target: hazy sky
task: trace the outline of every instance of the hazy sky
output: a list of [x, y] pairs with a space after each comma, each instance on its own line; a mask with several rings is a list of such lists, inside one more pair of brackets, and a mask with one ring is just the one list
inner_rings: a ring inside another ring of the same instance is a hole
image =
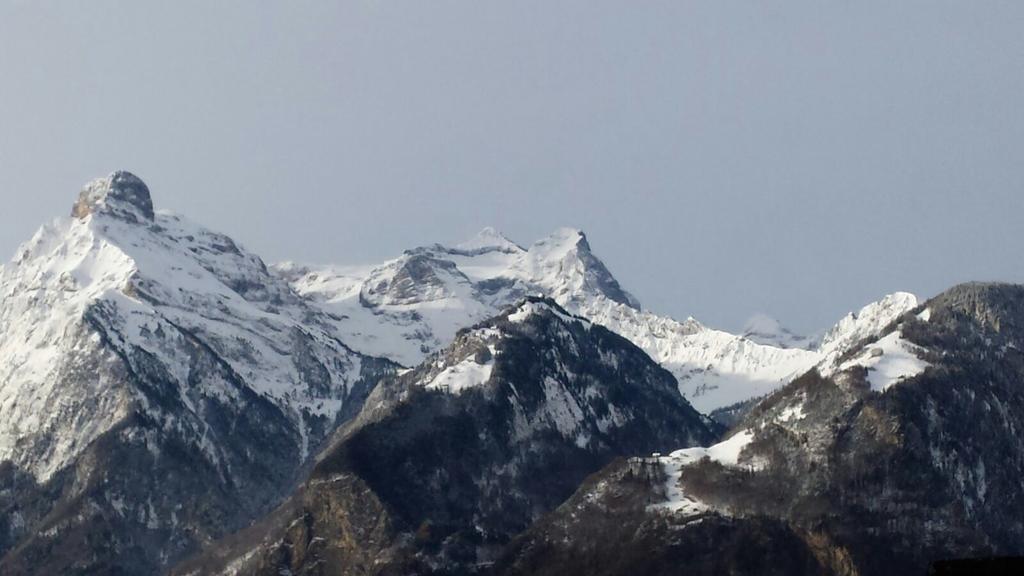
[[770, 313], [800, 331], [825, 327], [849, 309], [901, 288], [928, 296], [965, 279], [1024, 280], [1024, 1], [576, 1], [144, 2], [57, 2], [0, 0], [0, 250], [6, 259], [42, 222], [67, 213], [82, 183], [117, 168], [129, 169], [148, 181], [156, 204], [231, 235], [266, 259], [350, 263], [382, 261], [418, 244], [457, 241], [490, 224], [524, 245], [560, 226], [581, 227], [618, 279], [652, 310], [735, 330], [754, 312]]

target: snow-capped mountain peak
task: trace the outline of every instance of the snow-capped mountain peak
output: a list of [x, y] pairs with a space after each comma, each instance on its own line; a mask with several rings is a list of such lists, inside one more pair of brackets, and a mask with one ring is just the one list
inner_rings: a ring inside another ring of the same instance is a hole
[[533, 282], [545, 288], [548, 295], [563, 304], [600, 296], [631, 307], [639, 309], [640, 303], [623, 289], [601, 261], [593, 253], [586, 236], [582, 231], [572, 228], [560, 228], [549, 236], [533, 244], [528, 251], [522, 267]]
[[[337, 424], [354, 414], [380, 375], [394, 371], [392, 364], [355, 353], [339, 339], [328, 316], [297, 295], [285, 281], [269, 272], [262, 260], [228, 238], [171, 213], [155, 211], [148, 187], [131, 173], [117, 172], [85, 185], [69, 216], [42, 227], [0, 271], [0, 463], [6, 471], [0, 488], [0, 547], [20, 540], [18, 557], [60, 562], [49, 550], [83, 545], [75, 536], [101, 530], [110, 535], [85, 572], [107, 573], [110, 557], [126, 557], [133, 568], [125, 573], [162, 573], [168, 564], [200, 543], [245, 525], [283, 495]], [[20, 573], [17, 562], [0, 553], [0, 573]], [[67, 572], [47, 565], [41, 572]], [[21, 499], [12, 509], [11, 494]]]
[[[122, 373], [143, 370], [134, 364], [145, 357], [146, 371], [159, 364], [164, 391], [186, 406], [193, 402], [192, 394], [238, 395], [237, 384], [274, 404], [292, 424], [303, 458], [315, 440], [310, 421], [334, 419], [361, 373], [362, 359], [342, 344], [325, 316], [296, 295], [287, 284], [269, 272], [259, 257], [244, 250], [230, 239], [173, 214], [154, 211], [148, 187], [134, 175], [122, 171], [86, 184], [72, 210], [72, 216], [42, 227], [0, 271], [0, 459], [9, 459], [43, 479], [71, 461], [89, 442], [111, 428], [133, 410], [161, 410]], [[199, 342], [240, 380], [219, 390], [197, 390], [190, 342]], [[112, 366], [108, 369], [82, 368], [102, 358]], [[84, 377], [84, 370], [95, 370], [100, 376]]]
[[814, 347], [816, 343], [813, 338], [798, 335], [786, 328], [775, 318], [763, 313], [758, 313], [753, 316], [745, 323], [742, 334], [746, 338], [757, 343], [784, 348], [794, 348], [809, 349]]
[[877, 335], [901, 316], [917, 307], [919, 303], [918, 298], [913, 294], [905, 292], [895, 292], [865, 306], [858, 311], [849, 313], [824, 335], [819, 348], [823, 355], [823, 367], [828, 368], [846, 351], [863, 340]]
[[516, 253], [523, 252], [524, 249], [494, 228], [489, 226], [484, 228], [473, 237], [457, 244], [453, 248], [457, 250], [472, 253], [480, 253], [490, 251], [499, 251], [509, 253]]

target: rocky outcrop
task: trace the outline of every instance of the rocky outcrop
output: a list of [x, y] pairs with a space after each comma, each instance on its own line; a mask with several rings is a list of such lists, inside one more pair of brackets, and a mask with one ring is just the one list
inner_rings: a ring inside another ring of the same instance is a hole
[[117, 171], [105, 178], [95, 180], [86, 185], [72, 209], [72, 217], [81, 219], [98, 211], [136, 222], [151, 222], [154, 218], [154, 211], [149, 189], [141, 179], [126, 171]]

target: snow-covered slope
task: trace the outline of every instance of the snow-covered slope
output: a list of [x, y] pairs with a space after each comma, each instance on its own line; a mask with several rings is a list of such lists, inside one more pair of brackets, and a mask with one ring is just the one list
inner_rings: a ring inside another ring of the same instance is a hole
[[275, 268], [299, 293], [316, 301], [334, 320], [345, 341], [361, 352], [389, 358], [408, 367], [419, 363], [427, 354], [450, 343], [458, 330], [488, 318], [527, 295], [542, 294], [552, 298], [568, 310], [607, 327], [630, 340], [676, 376], [681, 393], [698, 409], [707, 412], [769, 393], [817, 364], [834, 362], [848, 346], [855, 344], [916, 305], [916, 298], [905, 293], [891, 296], [841, 320], [818, 344], [785, 331], [775, 323], [760, 322], [743, 336], [708, 328], [691, 318], [682, 322], [642, 310], [637, 300], [627, 293], [592, 252], [583, 232], [563, 228], [525, 249], [488, 227], [474, 238], [451, 248], [436, 245], [410, 250], [398, 258], [378, 266], [350, 267], [283, 264]]
[[[149, 451], [150, 463], [119, 464], [128, 492], [114, 492], [114, 482], [91, 497], [110, 500], [94, 508], [73, 490], [62, 494], [87, 510], [82, 517], [107, 509], [112, 501], [131, 518], [142, 505], [143, 526], [153, 530], [174, 528], [162, 553], [170, 556], [188, 547], [188, 539], [231, 527], [273, 501], [332, 429], [353, 393], [358, 401], [373, 383], [372, 372], [386, 370], [385, 364], [349, 350], [332, 330], [333, 322], [298, 296], [256, 256], [238, 247], [230, 238], [209, 231], [173, 214], [154, 211], [146, 184], [127, 172], [118, 172], [87, 185], [69, 217], [42, 227], [0, 272], [0, 460], [42, 486], [69, 475], [105, 474], [106, 459], [120, 459], [138, 445]], [[153, 467], [169, 466], [169, 475], [182, 474], [181, 459], [196, 479], [208, 472], [215, 477], [207, 492], [177, 494], [166, 477], [165, 492], [144, 502], [135, 501], [132, 485], [141, 486]], [[190, 526], [181, 507], [213, 495], [234, 510], [219, 519], [208, 514]], [[112, 529], [119, 536], [135, 529], [122, 522]], [[57, 546], [66, 525], [47, 537]], [[83, 475], [73, 479], [77, 491], [89, 482]], [[21, 528], [30, 533], [35, 529], [28, 520]], [[47, 503], [37, 510], [45, 516]]]

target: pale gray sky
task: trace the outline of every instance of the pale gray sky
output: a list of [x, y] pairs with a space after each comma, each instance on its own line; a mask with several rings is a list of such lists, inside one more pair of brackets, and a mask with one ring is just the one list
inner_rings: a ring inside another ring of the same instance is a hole
[[559, 226], [581, 227], [617, 277], [652, 310], [737, 330], [753, 312], [767, 312], [800, 331], [822, 328], [847, 310], [898, 288], [928, 295], [966, 279], [1024, 280], [1024, 1], [580, 1], [280, 2], [0, 1], [0, 249], [5, 259], [45, 220], [68, 212], [81, 183], [122, 167], [148, 181], [156, 203], [231, 235], [266, 258], [347, 263], [380, 261], [415, 245], [459, 240], [490, 224], [524, 244]]

